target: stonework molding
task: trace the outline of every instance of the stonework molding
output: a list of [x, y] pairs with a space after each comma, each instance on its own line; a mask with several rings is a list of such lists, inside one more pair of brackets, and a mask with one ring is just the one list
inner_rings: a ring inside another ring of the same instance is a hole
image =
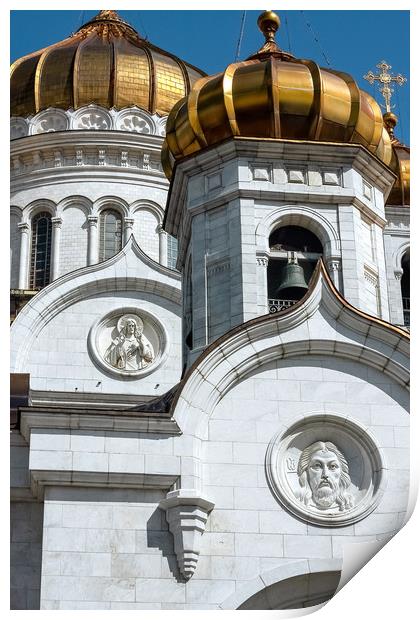
[[256, 163], [251, 163], [250, 166], [251, 178], [256, 181], [264, 181], [272, 183], [273, 181], [273, 168], [272, 164]]
[[283, 429], [273, 437], [267, 449], [265, 466], [270, 488], [276, 498], [284, 508], [299, 518], [313, 524], [328, 527], [346, 526], [362, 520], [378, 506], [386, 487], [386, 468], [382, 454], [370, 432], [353, 419], [339, 415], [322, 413], [305, 416], [304, 420], [285, 430]]
[[156, 114], [152, 115], [146, 111], [134, 106], [125, 108], [119, 111], [113, 108], [109, 110], [94, 103], [77, 109], [64, 110], [57, 108], [49, 108], [40, 112], [34, 116], [26, 118], [20, 117], [12, 117], [10, 123], [10, 139], [14, 140], [27, 136], [41, 133], [72, 130], [96, 130], [119, 131], [161, 136], [165, 136], [166, 122], [166, 117], [161, 117]]
[[[335, 572], [341, 572], [342, 566], [342, 560], [338, 558], [315, 558], [311, 559], [306, 559], [292, 560], [260, 574], [255, 579], [249, 580], [242, 585], [231, 595], [218, 606], [223, 610], [237, 610], [249, 599], [257, 593], [273, 584], [284, 582], [289, 585], [289, 580], [294, 577], [307, 577], [305, 584], [307, 587], [311, 577], [317, 579], [322, 574], [330, 575]], [[290, 585], [288, 588], [291, 597], [296, 596], [296, 592], [290, 592]]]
[[174, 539], [174, 548], [177, 558], [179, 568], [181, 573], [186, 580], [190, 579], [195, 572], [200, 552], [201, 537], [205, 529], [209, 513], [214, 509], [214, 503], [200, 495], [197, 491], [190, 489], [179, 489], [168, 493], [166, 498], [159, 503], [159, 508], [165, 511], [168, 524]]
[[61, 149], [42, 147], [36, 151], [36, 158], [31, 151], [26, 156], [12, 156], [12, 163], [11, 176], [15, 178], [37, 171], [42, 171], [46, 173], [49, 169], [58, 168], [68, 169], [73, 167], [78, 168], [78, 172], [100, 166], [102, 168], [125, 168], [127, 172], [146, 171], [155, 174], [163, 175], [162, 167], [157, 154], [150, 155], [136, 145], [131, 146], [128, 150], [123, 151], [115, 145], [111, 144], [102, 146], [98, 149], [93, 145], [84, 145], [80, 144], [68, 145], [64, 143]]
[[256, 232], [257, 244], [260, 251], [263, 250], [270, 251], [268, 246], [270, 234], [278, 227], [292, 225], [301, 226], [313, 232], [320, 240], [323, 246], [325, 253], [336, 255], [341, 252], [341, 246], [339, 236], [335, 227], [321, 214], [316, 209], [306, 206], [284, 205], [275, 209], [259, 223]]
[[266, 267], [268, 266], [269, 258], [266, 256], [257, 256], [256, 261], [258, 266]]
[[15, 140], [24, 137], [28, 135], [28, 128], [29, 130], [28, 122], [26, 119], [18, 117], [12, 117], [10, 121], [10, 140]]
[[166, 358], [168, 353], [168, 336], [166, 330], [157, 318], [140, 308], [126, 307], [113, 311], [100, 319], [93, 325], [89, 333], [88, 342], [88, 350], [94, 361], [107, 371], [121, 378], [138, 378], [149, 374], [158, 368]]
[[402, 270], [401, 263], [402, 265], [402, 260], [405, 254], [409, 253], [410, 249], [410, 240], [408, 239], [401, 243], [398, 248], [394, 253], [393, 259], [394, 265], [394, 271]]
[[367, 266], [365, 264], [364, 269], [364, 278], [369, 285], [375, 288], [379, 288], [379, 282], [378, 275], [374, 272]]
[[329, 260], [327, 263], [328, 270], [331, 272], [341, 271], [341, 261], [339, 260]]
[[66, 131], [70, 125], [70, 119], [64, 111], [60, 109], [51, 108], [51, 109], [41, 111], [35, 116], [31, 120], [29, 124], [28, 131], [30, 135], [60, 131]]

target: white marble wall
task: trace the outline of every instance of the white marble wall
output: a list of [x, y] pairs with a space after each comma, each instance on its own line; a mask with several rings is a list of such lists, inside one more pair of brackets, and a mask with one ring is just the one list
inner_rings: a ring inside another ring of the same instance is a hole
[[[311, 356], [277, 361], [256, 369], [249, 378], [236, 385], [217, 405], [210, 419], [200, 454], [200, 441], [189, 435], [171, 436], [127, 432], [36, 429], [32, 431], [30, 468], [36, 471], [44, 469], [155, 475], [159, 474], [179, 476], [183, 487], [189, 483], [188, 476], [193, 471], [200, 471], [203, 493], [215, 503], [203, 535], [196, 572], [187, 583], [180, 578], [174, 554], [173, 541], [158, 502], [166, 494], [164, 489], [144, 490], [47, 487], [45, 495], [42, 573], [41, 607], [47, 609], [219, 609], [228, 598], [238, 596], [258, 578], [277, 568], [286, 570], [299, 560], [323, 562], [330, 566], [339, 566], [346, 543], [380, 540], [396, 532], [405, 518], [409, 477], [407, 392], [391, 379], [358, 362], [324, 356]], [[279, 504], [268, 486], [265, 467], [265, 456], [269, 442], [282, 425], [288, 426], [315, 411], [332, 413], [345, 419], [348, 415], [368, 430], [381, 450], [386, 462], [388, 480], [385, 493], [377, 508], [365, 518], [351, 525], [329, 528], [312, 525], [295, 517]]]
[[[48, 323], [38, 336], [25, 365], [25, 371], [31, 374], [31, 388], [37, 390], [100, 393], [117, 393], [155, 395], [162, 394], [173, 387], [179, 380], [181, 372], [181, 355], [179, 307], [168, 300], [164, 301], [156, 296], [127, 288], [123, 295], [111, 288], [105, 293], [94, 295], [87, 299], [81, 299], [72, 304]], [[163, 324], [168, 334], [167, 351], [168, 355], [162, 365], [148, 376], [137, 378], [114, 377], [95, 364], [89, 353], [88, 344], [89, 332], [96, 321], [113, 310], [123, 307], [132, 307], [149, 312]]]

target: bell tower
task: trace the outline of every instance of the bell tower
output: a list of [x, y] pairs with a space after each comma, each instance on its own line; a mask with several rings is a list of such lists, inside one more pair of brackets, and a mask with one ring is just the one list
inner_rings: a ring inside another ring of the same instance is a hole
[[[183, 273], [183, 328], [184, 364], [190, 365], [207, 346], [236, 326], [263, 314], [282, 311], [305, 295], [316, 261], [322, 257], [335, 285], [351, 304], [372, 315], [389, 320], [389, 309], [384, 250], [385, 202], [396, 177], [388, 167], [392, 154], [392, 147], [379, 106], [370, 96], [357, 88], [351, 76], [321, 68], [311, 61], [296, 59], [279, 48], [273, 38], [281, 20], [271, 11], [261, 14], [258, 24], [267, 39], [261, 49], [244, 62], [230, 65], [224, 73], [199, 80], [188, 97], [177, 104], [169, 116], [162, 160], [171, 184], [164, 225], [167, 232], [177, 238], [179, 244], [178, 269]], [[341, 107], [331, 103], [338, 95]]]

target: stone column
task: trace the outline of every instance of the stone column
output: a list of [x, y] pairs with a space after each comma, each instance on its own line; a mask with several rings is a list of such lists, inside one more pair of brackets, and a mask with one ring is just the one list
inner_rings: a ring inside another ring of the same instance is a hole
[[128, 241], [130, 237], [133, 233], [134, 219], [130, 218], [125, 218], [124, 221], [124, 236], [123, 240], [125, 245]]
[[18, 285], [19, 289], [28, 289], [28, 266], [29, 244], [30, 227], [29, 223], [24, 222], [17, 225], [21, 235], [20, 242], [20, 255], [19, 272], [19, 276]]
[[88, 216], [88, 265], [95, 264], [99, 262], [98, 234], [98, 216]]
[[54, 281], [59, 275], [59, 265], [60, 243], [62, 220], [59, 216], [51, 218], [52, 226], [52, 245], [51, 268], [51, 281]]
[[404, 312], [403, 307], [401, 285], [401, 280], [403, 275], [403, 271], [401, 268], [397, 268], [394, 270], [395, 284], [394, 283], [395, 292], [392, 309], [394, 321], [392, 321], [398, 325], [404, 325]]
[[333, 282], [335, 287], [340, 291], [342, 290], [341, 286], [340, 277], [341, 265], [341, 261], [336, 259], [331, 259], [327, 261], [327, 266], [329, 274]]
[[268, 293], [267, 272], [268, 264], [269, 260], [267, 256], [258, 255], [256, 259], [257, 265], [257, 293], [258, 315], [264, 315], [269, 311], [268, 306]]
[[168, 246], [168, 242], [167, 235], [162, 226], [163, 225], [159, 225], [157, 230], [159, 235], [159, 261], [161, 265], [167, 266], [168, 262], [167, 257]]

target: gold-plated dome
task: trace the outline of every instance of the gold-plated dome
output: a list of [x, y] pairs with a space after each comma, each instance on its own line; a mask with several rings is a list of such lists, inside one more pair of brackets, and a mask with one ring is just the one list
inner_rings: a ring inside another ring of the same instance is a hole
[[170, 178], [175, 161], [233, 136], [353, 143], [361, 144], [387, 164], [391, 161], [392, 151], [390, 138], [384, 126], [380, 107], [370, 95], [359, 88], [351, 76], [345, 73], [319, 67], [314, 61], [298, 59], [279, 49], [273, 38], [279, 22], [271, 11], [261, 14], [258, 23], [267, 40], [260, 50], [245, 61], [229, 65], [224, 72], [198, 80], [187, 97], [177, 103], [168, 118], [166, 139], [162, 155], [162, 160], [166, 174]]
[[389, 206], [410, 206], [410, 148], [400, 142], [394, 135], [394, 130], [399, 118], [391, 112], [386, 112], [383, 116], [385, 126], [387, 129], [391, 140], [392, 148], [392, 157], [389, 166], [397, 176], [397, 178], [389, 195], [386, 204]]
[[95, 103], [108, 108], [114, 107], [118, 109], [134, 105], [161, 115], [167, 115], [176, 102], [187, 94], [195, 81], [205, 75], [202, 71], [155, 46], [140, 37], [135, 30], [114, 11], [105, 10], [81, 27], [75, 34], [60, 42], [16, 60], [11, 66], [11, 115], [16, 116], [27, 116], [49, 107], [56, 107], [65, 109], [76, 108]]

